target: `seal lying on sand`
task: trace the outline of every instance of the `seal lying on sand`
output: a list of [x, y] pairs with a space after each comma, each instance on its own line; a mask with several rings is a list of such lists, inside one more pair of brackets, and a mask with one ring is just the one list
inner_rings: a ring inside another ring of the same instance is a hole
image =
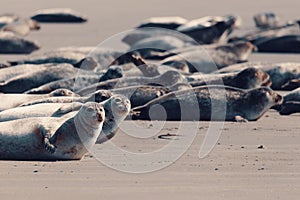
[[[104, 122], [102, 131], [97, 140], [97, 143], [102, 143], [108, 140], [113, 137], [116, 133], [118, 129], [119, 125], [126, 117], [129, 113], [131, 106], [130, 102], [127, 97], [126, 97], [122, 95], [114, 95], [109, 99], [100, 103], [104, 107], [105, 111], [105, 120]], [[72, 111], [79, 109], [81, 105], [77, 104], [73, 105], [70, 104], [60, 108], [57, 112], [53, 114], [53, 116], [58, 115], [58, 116], [63, 115]]]
[[38, 70], [20, 75], [12, 78], [4, 82], [0, 83], [0, 91], [6, 93], [22, 93], [32, 88], [34, 88], [40, 86], [49, 82], [69, 77], [74, 77], [78, 71], [78, 70], [71, 65], [67, 64], [58, 64], [60, 65], [55, 65], [47, 67], [46, 69]]
[[71, 91], [66, 89], [58, 89], [48, 94], [41, 95], [21, 94], [0, 94], [1, 103], [0, 106], [0, 111], [16, 107], [26, 102], [29, 102], [38, 100], [50, 97], [57, 97], [62, 96], [66, 97], [66, 96], [70, 97], [70, 96], [74, 98], [77, 95]]
[[122, 41], [130, 46], [134, 45], [137, 42], [143, 39], [147, 38], [163, 36], [170, 36], [175, 37], [181, 40], [185, 43], [188, 43], [196, 45], [198, 44], [195, 40], [188, 36], [184, 34], [181, 34], [176, 31], [160, 28], [152, 28], [148, 27], [150, 28], [141, 28], [135, 29], [129, 32], [125, 36], [122, 40]]
[[47, 69], [47, 67], [55, 65], [50, 63], [48, 64], [42, 64], [38, 65], [30, 64], [23, 64], [12, 67], [2, 68], [0, 70], [0, 82], [3, 82], [8, 80], [9, 79], [22, 74], [29, 73], [31, 72], [32, 73], [42, 69]]
[[175, 29], [181, 25], [182, 25], [188, 22], [187, 20], [181, 17], [153, 17], [147, 19], [142, 22], [141, 23], [137, 28], [152, 27], [164, 28], [169, 29]]
[[21, 36], [25, 36], [28, 35], [31, 30], [39, 30], [40, 28], [40, 27], [39, 23], [34, 20], [28, 19], [21, 19], [23, 20], [19, 20], [10, 24], [5, 25], [1, 30], [6, 31], [12, 32], [16, 34]]
[[193, 20], [189, 22], [178, 27], [176, 30], [185, 34], [193, 38], [198, 42], [201, 44], [209, 44], [218, 42], [219, 40], [226, 39], [226, 38], [232, 31], [237, 25], [239, 20], [237, 16], [232, 16], [230, 15], [228, 16], [221, 17], [217, 16], [209, 16], [198, 19]]
[[300, 87], [300, 78], [298, 79], [293, 79], [283, 85], [282, 84], [282, 89], [285, 90], [293, 90]]
[[300, 36], [299, 34], [297, 35], [286, 35], [277, 37], [260, 39], [261, 40], [256, 41], [255, 44], [256, 45], [259, 52], [267, 52], [286, 53], [300, 53]]
[[191, 44], [190, 43], [186, 43], [183, 41], [173, 36], [155, 36], [157, 37], [152, 37], [143, 39], [137, 42], [132, 45], [131, 46], [129, 50], [130, 51], [138, 52], [143, 58], [151, 58], [152, 51], [153, 52], [163, 52], [168, 51], [174, 49], [182, 48], [187, 46], [191, 46]]
[[201, 86], [188, 90], [184, 90], [170, 93], [153, 100], [142, 106], [134, 108], [132, 111], [132, 119], [149, 120], [215, 120], [238, 121], [251, 121], [259, 119], [267, 110], [273, 106], [282, 102], [282, 97], [266, 87], [264, 87], [248, 90], [243, 90], [235, 88], [223, 86]]
[[122, 77], [123, 76], [122, 69], [121, 69], [117, 67], [111, 66], [102, 76], [94, 74], [84, 75], [77, 75], [76, 77], [57, 80], [58, 81], [53, 81], [40, 86], [41, 87], [34, 88], [27, 91], [24, 93], [31, 94], [43, 94], [48, 93], [59, 88], [65, 88], [73, 91], [77, 91], [83, 88], [87, 87], [91, 85], [99, 82], [113, 79]]
[[299, 113], [300, 111], [300, 88], [296, 89], [287, 94], [283, 97], [283, 102], [279, 107], [278, 105], [277, 109], [281, 115], [289, 115], [295, 113]]
[[198, 48], [192, 48], [191, 51], [185, 51], [177, 55], [172, 56], [168, 57], [160, 62], [160, 64], [173, 66], [172, 65], [180, 63], [188, 66], [191, 73], [195, 72], [210, 73], [217, 70], [236, 63], [243, 62], [247, 61], [248, 57], [256, 48], [255, 46], [248, 42], [236, 42], [236, 43], [224, 45], [220, 45], [219, 47], [213, 48], [202, 48], [201, 46]]
[[0, 139], [0, 159], [19, 160], [76, 160], [81, 159], [84, 154], [95, 144], [97, 138], [100, 134], [105, 116], [105, 112], [102, 106], [97, 103], [90, 102], [83, 105], [75, 116], [68, 118], [63, 117], [59, 118], [42, 117], [36, 118], [29, 118], [5, 122], [1, 122]]
[[31, 101], [27, 101], [27, 102], [20, 105], [21, 106], [26, 106], [38, 104], [49, 103], [66, 103], [79, 102], [83, 103], [91, 101], [100, 102], [104, 101], [108, 99], [113, 95], [112, 92], [111, 92], [107, 90], [98, 90], [93, 93], [87, 96], [83, 97], [72, 96], [58, 97], [49, 97], [41, 99]]
[[187, 78], [192, 86], [195, 87], [203, 85], [224, 85], [244, 89], [249, 89], [256, 88], [262, 86], [270, 86], [272, 83], [269, 78], [270, 78], [268, 74], [263, 71], [264, 70], [253, 68], [247, 68], [237, 73], [233, 73], [213, 74], [193, 74], [189, 76], [187, 76]]
[[18, 36], [11, 32], [3, 31], [5, 32], [0, 32], [0, 44], [1, 48], [0, 49], [0, 53], [5, 54], [28, 54], [39, 49], [40, 47], [40, 45], [36, 42], [25, 39]]
[[37, 64], [56, 63], [58, 64], [63, 63], [67, 63], [73, 65], [73, 66], [78, 68], [90, 70], [94, 70], [98, 65], [97, 61], [91, 57], [86, 57], [86, 55], [81, 53], [69, 52], [48, 52], [41, 55], [30, 56], [27, 58], [19, 60], [12, 61], [8, 61], [8, 63], [12, 66], [22, 64]]
[[274, 28], [278, 26], [279, 22], [279, 19], [277, 15], [273, 13], [259, 13], [255, 15], [253, 17], [256, 27], [264, 29], [270, 28]]
[[[66, 104], [63, 103], [45, 103], [41, 104], [36, 104], [28, 106], [17, 107], [5, 110], [0, 112], [0, 122], [8, 121], [26, 118], [39, 117], [50, 117], [58, 110]], [[83, 104], [79, 103], [77, 103], [81, 105]]]
[[87, 18], [79, 13], [71, 9], [67, 8], [59, 8], [55, 9], [45, 9], [37, 11], [36, 14], [31, 17], [31, 19], [33, 19], [39, 22], [50, 23], [79, 23], [86, 22], [87, 20]]
[[97, 90], [102, 89], [109, 89], [126, 87], [140, 85], [151, 85], [170, 86], [174, 84], [179, 83], [186, 82], [184, 76], [179, 73], [175, 71], [169, 71], [161, 75], [153, 77], [130, 77], [126, 78], [126, 77], [122, 78], [114, 79], [94, 84], [88, 87], [81, 89], [83, 90], [76, 91], [77, 94], [84, 95], [89, 94]]
[[1, 28], [6, 25], [14, 22], [18, 20], [20, 17], [16, 15], [11, 13], [6, 13], [8, 14], [0, 14], [0, 28]]
[[284, 89], [283, 86], [284, 85], [294, 79], [299, 79], [300, 77], [300, 63], [294, 62], [295, 63], [290, 62], [282, 63], [256, 63], [248, 62], [250, 63], [246, 63], [229, 66], [217, 71], [217, 73], [235, 72], [238, 71], [251, 67], [253, 67], [261, 69], [265, 72], [269, 74], [271, 82], [272, 82], [271, 88], [275, 90], [280, 90]]

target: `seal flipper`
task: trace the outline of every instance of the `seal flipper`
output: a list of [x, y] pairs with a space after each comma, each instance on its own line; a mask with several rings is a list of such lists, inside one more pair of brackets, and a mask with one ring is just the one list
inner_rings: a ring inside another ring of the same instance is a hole
[[241, 116], [238, 115], [234, 117], [234, 120], [237, 122], [247, 122], [249, 121]]
[[62, 106], [54, 113], [53, 114], [51, 117], [61, 117], [61, 116], [71, 112], [74, 111], [76, 111], [80, 109], [83, 104], [84, 103], [77, 102], [73, 102], [71, 105], [69, 104]]
[[39, 125], [39, 129], [43, 137], [43, 140], [44, 146], [46, 150], [47, 151], [52, 154], [54, 153], [57, 147], [53, 144], [51, 144], [50, 139], [54, 134], [49, 127], [49, 129], [48, 129], [43, 125]]

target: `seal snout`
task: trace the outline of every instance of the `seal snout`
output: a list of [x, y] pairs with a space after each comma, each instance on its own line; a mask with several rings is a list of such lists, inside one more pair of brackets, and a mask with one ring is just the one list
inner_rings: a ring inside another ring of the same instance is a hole
[[97, 113], [96, 116], [98, 122], [102, 122], [103, 121], [103, 117], [101, 113]]

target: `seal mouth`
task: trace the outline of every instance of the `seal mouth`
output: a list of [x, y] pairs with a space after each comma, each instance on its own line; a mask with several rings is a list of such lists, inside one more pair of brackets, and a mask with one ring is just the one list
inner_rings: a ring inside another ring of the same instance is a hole
[[103, 120], [103, 118], [101, 114], [97, 113], [96, 115], [97, 119], [98, 122], [102, 122]]

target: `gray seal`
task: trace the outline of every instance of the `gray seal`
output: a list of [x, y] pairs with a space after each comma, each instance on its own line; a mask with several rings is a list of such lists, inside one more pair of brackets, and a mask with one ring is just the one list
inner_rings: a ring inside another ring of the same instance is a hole
[[97, 103], [90, 102], [83, 105], [79, 111], [74, 115], [70, 117], [52, 118], [48, 117], [44, 118], [29, 118], [5, 122], [1, 122], [0, 139], [0, 159], [13, 160], [80, 160], [93, 146], [102, 129], [103, 122], [105, 117], [105, 112], [102, 106]]

